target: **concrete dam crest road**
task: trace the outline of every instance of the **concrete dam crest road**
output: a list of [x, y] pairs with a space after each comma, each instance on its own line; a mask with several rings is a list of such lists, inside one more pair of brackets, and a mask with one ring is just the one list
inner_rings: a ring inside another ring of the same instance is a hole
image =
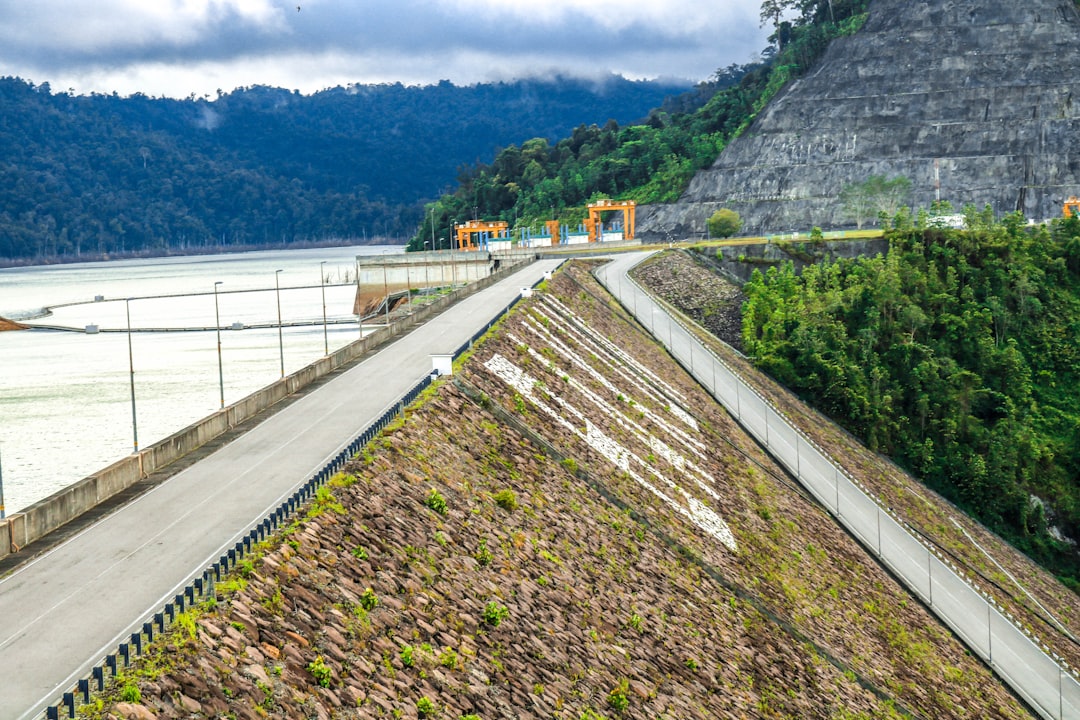
[[170, 599], [358, 435], [388, 407], [431, 370], [431, 354], [451, 354], [518, 295], [522, 287], [531, 286], [563, 261], [551, 260], [534, 263], [461, 302], [259, 423], [254, 428], [0, 581], [0, 720], [18, 720], [35, 717], [67, 690]]

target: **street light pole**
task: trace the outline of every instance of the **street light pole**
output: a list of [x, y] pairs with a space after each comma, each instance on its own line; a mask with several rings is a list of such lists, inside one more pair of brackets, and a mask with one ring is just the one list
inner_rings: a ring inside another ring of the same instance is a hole
[[322, 297], [322, 303], [324, 326], [324, 355], [329, 356], [328, 346], [327, 323], [327, 314], [325, 292], [325, 278], [324, 267], [327, 262], [324, 261], [320, 263], [320, 281]]
[[354, 265], [356, 280], [356, 294], [354, 302], [354, 307], [356, 310], [357, 315], [360, 339], [363, 339], [362, 309], [359, 304], [361, 287], [360, 282], [359, 263], [358, 259], [354, 259]]
[[127, 298], [125, 301], [127, 322], [127, 329], [129, 356], [130, 390], [132, 413], [133, 437], [133, 453], [137, 454], [139, 450], [138, 443], [137, 428], [136, 400], [134, 378], [135, 374], [134, 370], [133, 361], [132, 339], [130, 313], [130, 302], [132, 298]]
[[384, 278], [384, 310], [385, 324], [389, 327], [389, 310], [390, 300], [388, 288], [386, 262], [384, 257], [382, 263], [382, 267]]
[[281, 378], [285, 378], [285, 372], [283, 350], [283, 339], [282, 322], [280, 298], [279, 274], [284, 270], [279, 269], [275, 271], [275, 287], [277, 303], [278, 324], [279, 336], [279, 350]]
[[3, 488], [2, 463], [0, 461], [0, 521], [6, 518], [5, 506]]
[[220, 408], [224, 409], [223, 363], [222, 360], [222, 354], [221, 331], [219, 309], [218, 298], [218, 288], [224, 281], [215, 281], [214, 286], [215, 318], [217, 345], [217, 351], [219, 370], [219, 380]]
[[[425, 256], [424, 260], [425, 268], [425, 296], [429, 293], [431, 286], [430, 284], [429, 271], [430, 258], [427, 254], [428, 241], [424, 240], [425, 248]], [[432, 245], [432, 249], [434, 249], [434, 239], [431, 241]]]

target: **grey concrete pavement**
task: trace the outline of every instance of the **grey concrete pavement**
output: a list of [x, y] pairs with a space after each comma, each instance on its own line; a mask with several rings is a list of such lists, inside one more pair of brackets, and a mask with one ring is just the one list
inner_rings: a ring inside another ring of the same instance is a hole
[[425, 375], [430, 372], [432, 353], [451, 353], [517, 296], [521, 288], [535, 283], [562, 261], [540, 261], [473, 295], [266, 420], [242, 436], [0, 581], [0, 720], [35, 717], [115, 648], [186, 584], [222, 554]]
[[804, 436], [727, 365], [705, 349], [703, 345], [626, 275], [647, 253], [621, 255], [595, 272], [598, 278], [727, 410], [763, 446], [853, 534], [950, 628], [1042, 717], [1058, 720], [1080, 717], [1080, 684], [1072, 673], [1066, 670], [984, 596], [890, 516], [862, 486]]

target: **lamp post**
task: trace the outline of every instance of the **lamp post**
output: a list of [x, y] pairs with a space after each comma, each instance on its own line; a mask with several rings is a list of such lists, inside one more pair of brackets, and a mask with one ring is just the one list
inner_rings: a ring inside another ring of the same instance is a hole
[[278, 326], [279, 334], [279, 351], [281, 378], [285, 377], [284, 359], [283, 352], [283, 340], [282, 321], [280, 299], [280, 294], [279, 275], [283, 270], [279, 269], [275, 271], [275, 287], [277, 303]]
[[327, 262], [324, 261], [320, 263], [320, 281], [322, 297], [322, 304], [324, 327], [324, 355], [329, 356], [328, 348], [327, 317], [325, 291], [325, 278], [324, 267]]
[[432, 234], [431, 243], [434, 248], [435, 234], [435, 219], [434, 221], [435, 209], [432, 205], [431, 214], [431, 236]]
[[139, 449], [138, 447], [137, 426], [136, 402], [134, 378], [132, 339], [130, 313], [130, 302], [132, 298], [127, 298], [125, 301], [127, 324], [127, 334], [129, 354], [129, 363], [130, 393], [132, 413], [133, 437], [133, 453], [137, 454]]
[[219, 382], [220, 408], [224, 409], [223, 363], [222, 358], [221, 330], [218, 297], [218, 288], [224, 281], [215, 281], [214, 286], [215, 320], [217, 347], [217, 356], [219, 368]]
[[354, 308], [356, 311], [357, 315], [360, 339], [363, 339], [363, 329], [361, 309], [359, 302], [360, 300], [360, 292], [361, 288], [360, 281], [359, 263], [358, 259], [354, 259], [354, 265], [356, 281], [356, 294], [354, 302]]
[[[424, 260], [425, 268], [425, 296], [430, 290], [430, 286], [429, 269], [430, 259], [427, 252], [429, 241], [425, 240], [424, 242], [425, 248], [425, 256]], [[434, 239], [431, 242], [434, 250]]]
[[387, 327], [389, 326], [389, 310], [390, 300], [388, 288], [386, 263], [385, 258], [382, 262], [382, 267], [384, 278], [384, 309], [385, 313], [384, 316], [385, 320], [384, 321]]
[[2, 462], [0, 462], [0, 520], [6, 519], [5, 505], [4, 500], [3, 487], [2, 466]]

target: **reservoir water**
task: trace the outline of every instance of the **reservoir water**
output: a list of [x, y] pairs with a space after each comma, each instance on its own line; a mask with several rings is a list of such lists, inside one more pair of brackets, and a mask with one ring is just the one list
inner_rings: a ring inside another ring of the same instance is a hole
[[[286, 375], [317, 359], [361, 337], [354, 310], [356, 256], [403, 252], [400, 246], [361, 246], [0, 269], [0, 316], [33, 324], [70, 327], [77, 331], [39, 329], [0, 333], [0, 468], [7, 513], [15, 512], [133, 452], [136, 432], [140, 450], [220, 409], [222, 385], [226, 406], [280, 378], [282, 358]], [[135, 424], [132, 419], [131, 368], [134, 372]], [[216, 326], [221, 325], [220, 384]], [[97, 326], [99, 333], [84, 333], [86, 326]], [[128, 314], [131, 329], [129, 354]]]

